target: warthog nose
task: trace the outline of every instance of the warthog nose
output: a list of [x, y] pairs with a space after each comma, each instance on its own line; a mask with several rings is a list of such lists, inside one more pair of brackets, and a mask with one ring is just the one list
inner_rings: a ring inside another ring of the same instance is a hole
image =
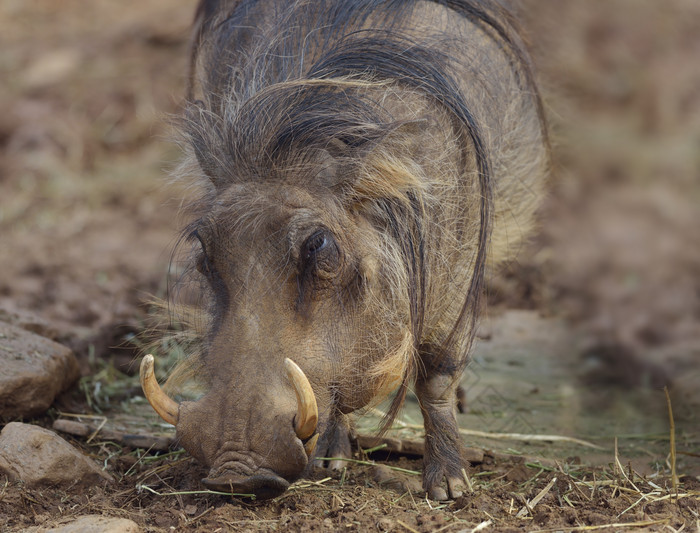
[[232, 476], [223, 475], [215, 478], [206, 478], [202, 479], [202, 483], [210, 489], [218, 491], [242, 495], [254, 494], [257, 499], [269, 499], [280, 495], [286, 491], [291, 483], [273, 473], [265, 473], [243, 478]]

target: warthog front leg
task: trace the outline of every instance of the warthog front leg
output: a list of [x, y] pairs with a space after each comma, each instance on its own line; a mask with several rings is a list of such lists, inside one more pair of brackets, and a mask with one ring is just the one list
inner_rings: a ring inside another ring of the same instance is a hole
[[[425, 439], [423, 487], [432, 500], [444, 500], [461, 496], [465, 485], [462, 470], [467, 464], [463, 456], [463, 445], [458, 432], [456, 417], [456, 396], [455, 391], [458, 381], [453, 375], [435, 373], [428, 370], [427, 375], [418, 377], [416, 383], [416, 392], [424, 420], [425, 430]], [[444, 490], [443, 479], [447, 484], [447, 491]]]
[[[341, 469], [348, 464], [341, 459], [345, 458], [348, 459], [352, 458], [352, 451], [350, 439], [352, 430], [351, 425], [347, 416], [341, 413], [334, 413], [330, 418], [326, 429], [319, 439], [314, 455], [316, 458], [314, 461], [314, 466], [322, 467], [327, 462], [327, 467], [334, 470]], [[326, 462], [324, 458], [336, 458]]]

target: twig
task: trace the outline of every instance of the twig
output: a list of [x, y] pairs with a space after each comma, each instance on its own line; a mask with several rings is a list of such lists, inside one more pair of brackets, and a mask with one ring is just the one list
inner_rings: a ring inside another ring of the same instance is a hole
[[628, 507], [617, 515], [616, 518], [619, 518], [618, 519], [627, 512], [632, 509], [638, 505], [643, 501], [647, 499], [647, 495], [643, 494], [641, 494], [641, 495], [638, 499], [638, 500], [633, 503]]
[[472, 529], [471, 528], [471, 533], [476, 533], [488, 527], [492, 524], [492, 520], [487, 520], [482, 522], [476, 526]]
[[614, 454], [616, 470], [618, 470], [627, 482], [632, 486], [636, 493], [644, 495], [639, 489], [627, 475], [619, 459], [618, 448], [618, 441], [616, 436], [615, 439], [615, 454]]
[[417, 530], [406, 524], [400, 520], [397, 520], [396, 522], [407, 530], [411, 532], [412, 533], [419, 533]]
[[671, 473], [673, 490], [676, 496], [678, 495], [678, 480], [676, 470], [676, 457], [675, 434], [675, 426], [670, 396], [667, 387], [664, 385], [664, 390], [667, 402], [669, 416], [670, 436], [670, 447], [671, 469]]
[[211, 494], [229, 496], [244, 497], [252, 499], [256, 499], [256, 495], [252, 494], [233, 493], [217, 491], [208, 490], [194, 491], [181, 491], [165, 493], [162, 493], [155, 490], [146, 485], [140, 484], [135, 485], [138, 491], [142, 489], [152, 493], [158, 496], [175, 496], [184, 495], [207, 494]]
[[291, 486], [289, 490], [299, 489], [303, 489], [308, 488], [314, 486], [319, 486], [325, 488], [324, 483], [328, 481], [332, 480], [332, 477], [327, 477], [317, 481], [311, 480], [303, 480], [295, 483]]
[[[323, 461], [342, 461], [365, 465], [370, 466], [377, 466], [376, 462], [370, 461], [365, 461], [342, 457], [326, 457], [322, 458], [316, 458]], [[389, 469], [396, 471], [414, 475], [420, 475], [420, 472], [416, 471], [392, 466], [382, 465]]]
[[189, 523], [193, 523], [197, 521], [210, 512], [216, 508], [212, 506], [208, 508], [201, 513], [197, 516], [189, 520]]
[[[543, 435], [531, 434], [509, 433], [493, 433], [467, 429], [463, 428], [458, 428], [459, 434], [493, 439], [529, 441], [566, 442], [570, 442], [600, 450], [604, 450], [605, 448], [584, 440], [558, 435]], [[400, 420], [393, 421], [403, 428], [416, 429], [424, 429], [423, 425], [406, 423]], [[369, 411], [378, 416], [386, 416], [380, 409], [374, 408]]]
[[88, 445], [97, 435], [102, 429], [105, 425], [108, 419], [106, 416], [103, 416], [98, 427], [91, 434], [86, 441]]
[[[98, 433], [102, 439], [114, 441], [120, 445], [157, 451], [169, 451], [175, 443], [172, 437], [148, 435], [140, 435], [128, 434], [103, 428], [107, 419], [104, 417], [91, 416], [87, 418], [102, 419], [103, 421], [99, 427], [89, 424], [72, 420], [58, 419], [53, 422], [53, 429], [76, 436], [83, 437], [87, 437], [88, 444]], [[79, 418], [78, 416], [66, 414], [68, 416]]]
[[564, 471], [563, 467], [561, 465], [557, 460], [555, 463], [561, 473], [568, 477], [569, 481], [571, 485], [578, 494], [584, 499], [590, 500], [590, 498], [586, 495], [578, 488], [576, 484], [576, 480], [573, 479], [571, 475]]
[[[566, 531], [589, 531], [602, 529], [617, 528], [640, 527], [646, 527], [661, 524], [666, 522], [670, 519], [664, 519], [653, 521], [633, 522], [609, 524], [586, 526], [566, 527]], [[531, 533], [551, 533], [561, 531], [561, 527], [557, 528], [536, 530]]]
[[466, 435], [495, 439], [529, 441], [564, 442], [569, 442], [600, 450], [604, 450], [605, 448], [581, 439], [557, 435], [543, 435], [531, 434], [509, 433], [492, 433], [460, 428], [459, 433]]
[[105, 418], [104, 415], [92, 415], [76, 413], [69, 413], [61, 411], [57, 411], [57, 415], [66, 417], [75, 418], [80, 418], [95, 419], [97, 420]]
[[368, 454], [379, 450], [385, 449], [389, 446], [386, 442], [370, 448], [365, 449], [361, 449], [364, 454]]
[[530, 513], [539, 502], [551, 489], [554, 484], [557, 480], [555, 476], [531, 501], [527, 502], [523, 508], [516, 514], [516, 518], [521, 518], [525, 516], [529, 510]]
[[462, 468], [461, 471], [462, 475], [467, 487], [469, 493], [473, 493], [474, 492], [472, 483], [465, 468]]

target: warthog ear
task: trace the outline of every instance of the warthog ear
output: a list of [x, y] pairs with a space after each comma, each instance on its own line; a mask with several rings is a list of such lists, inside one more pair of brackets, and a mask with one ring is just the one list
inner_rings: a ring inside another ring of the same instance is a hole
[[324, 147], [314, 151], [314, 158], [318, 166], [318, 170], [315, 175], [316, 181], [321, 185], [329, 188], [333, 188], [341, 184], [346, 177], [340, 169], [341, 165], [341, 160], [348, 157], [349, 147], [344, 141], [336, 138], [331, 138]]
[[317, 183], [328, 188], [333, 188], [339, 184], [342, 180], [342, 174], [339, 170], [339, 160], [330, 155], [326, 150], [319, 150], [317, 156], [319, 168], [315, 175], [315, 179]]
[[205, 105], [201, 100], [196, 100], [188, 104], [185, 114], [188, 125], [188, 134], [190, 143], [199, 165], [204, 174], [210, 179], [215, 187], [219, 185], [221, 178], [216, 156], [212, 151], [212, 144], [207, 136], [207, 132], [216, 131], [211, 123], [215, 118], [207, 113]]
[[420, 144], [426, 142], [425, 134], [430, 122], [427, 118], [394, 123], [390, 132], [363, 156], [354, 179], [349, 199], [358, 207], [368, 200], [396, 200], [405, 201], [408, 193], [416, 194], [426, 186], [427, 181], [420, 155], [426, 148]]
[[357, 172], [358, 168], [366, 167], [367, 162], [378, 157], [381, 152], [392, 157], [388, 159], [411, 159], [405, 155], [416, 151], [416, 139], [423, 135], [430, 122], [428, 118], [421, 118], [382, 125], [379, 129], [384, 129], [383, 134], [373, 139], [365, 139], [366, 143], [355, 139], [357, 144], [349, 144], [338, 138], [331, 138], [323, 148], [314, 151], [314, 158], [319, 167], [316, 176], [318, 183], [330, 188], [344, 186], [352, 188], [360, 184], [365, 178]]

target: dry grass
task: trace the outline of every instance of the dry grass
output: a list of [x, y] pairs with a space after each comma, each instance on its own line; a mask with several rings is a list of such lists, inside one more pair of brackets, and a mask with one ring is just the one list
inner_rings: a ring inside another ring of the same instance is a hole
[[[152, 521], [173, 509], [179, 510], [169, 524], [183, 531], [205, 531], [223, 527], [246, 527], [254, 531], [275, 531], [291, 528], [316, 527], [326, 530], [345, 528], [402, 531], [472, 531], [509, 529], [541, 532], [611, 530], [691, 531], [700, 517], [700, 483], [695, 479], [677, 475], [673, 467], [673, 441], [669, 440], [669, 469], [652, 475], [642, 475], [623, 459], [616, 444], [608, 467], [590, 466], [552, 459], [534, 460], [528, 457], [483, 451], [483, 460], [464, 472], [469, 494], [454, 501], [437, 503], [429, 501], [411, 480], [420, 475], [421, 460], [387, 453], [387, 444], [358, 451], [353, 459], [345, 459], [346, 466], [338, 471], [317, 470], [310, 478], [296, 482], [284, 495], [270, 501], [258, 502], [248, 495], [229, 495], [214, 491], [200, 490], [199, 478], [204, 472], [183, 450], [155, 454], [143, 449], [134, 449], [119, 443], [119, 433], [111, 429], [116, 424], [125, 425], [123, 415], [88, 416], [61, 413], [62, 417], [85, 424], [81, 442], [119, 480], [118, 487], [100, 490], [100, 501], [111, 502], [99, 508], [108, 515], [129, 517], [160, 532]], [[21, 498], [32, 506], [52, 507], [51, 497], [20, 489]], [[399, 420], [398, 428], [416, 438], [421, 430]], [[143, 428], [143, 410], [139, 407], [130, 416]], [[86, 504], [74, 503], [75, 513], [83, 512]], [[76, 495], [65, 492], [61, 498], [76, 501]], [[12, 490], [6, 483], [2, 495]], [[377, 424], [381, 419], [382, 412], [376, 412]], [[496, 447], [501, 438], [492, 441]], [[590, 443], [577, 443], [583, 448]]]

